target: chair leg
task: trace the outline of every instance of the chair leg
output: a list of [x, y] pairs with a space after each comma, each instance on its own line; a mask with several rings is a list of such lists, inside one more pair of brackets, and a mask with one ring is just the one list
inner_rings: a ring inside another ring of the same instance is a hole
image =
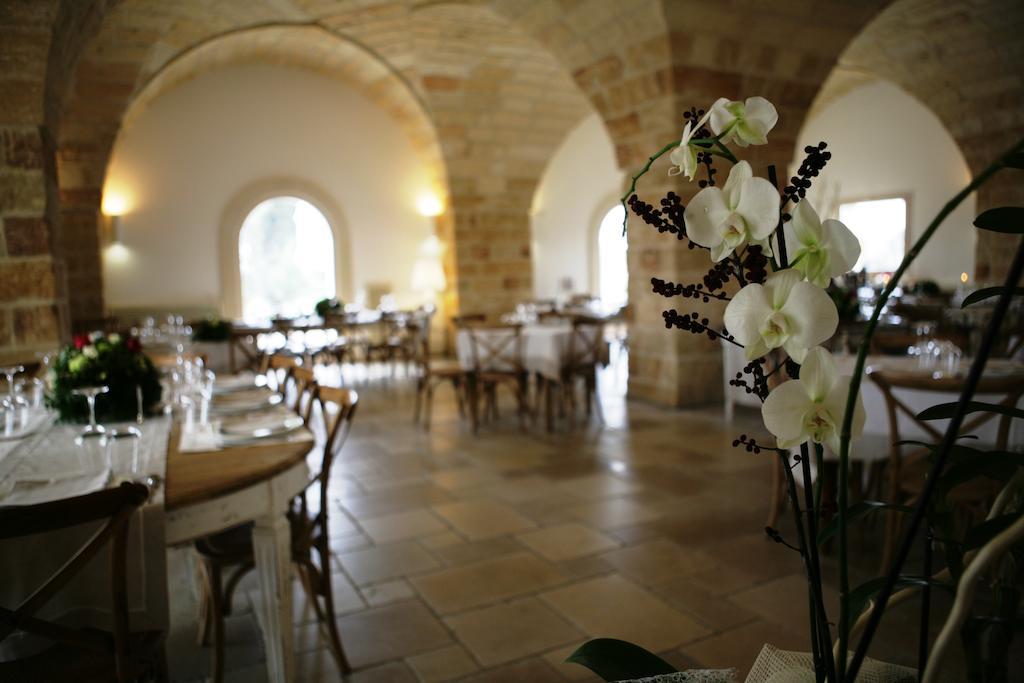
[[413, 416], [414, 423], [418, 423], [420, 418], [422, 396], [424, 387], [422, 386], [426, 378], [419, 378], [417, 381], [416, 392]]
[[453, 389], [454, 389], [457, 407], [460, 418], [466, 418], [466, 411], [463, 382], [457, 377], [452, 379]]
[[430, 429], [432, 410], [432, 405], [434, 386], [428, 383], [425, 390], [425, 411], [424, 428], [428, 430]]

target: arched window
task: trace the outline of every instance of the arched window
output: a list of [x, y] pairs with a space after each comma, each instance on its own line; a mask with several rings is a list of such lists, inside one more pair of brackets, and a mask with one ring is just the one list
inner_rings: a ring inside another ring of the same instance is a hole
[[277, 315], [292, 317], [312, 314], [317, 300], [336, 297], [334, 237], [327, 219], [313, 204], [295, 197], [284, 196], [271, 198], [257, 205], [244, 220], [239, 236], [238, 246], [242, 312], [245, 319], [265, 319]]
[[622, 228], [625, 209], [619, 203], [605, 214], [598, 231], [598, 275], [599, 295], [606, 310], [617, 310], [628, 302], [628, 262], [627, 255], [628, 243]]

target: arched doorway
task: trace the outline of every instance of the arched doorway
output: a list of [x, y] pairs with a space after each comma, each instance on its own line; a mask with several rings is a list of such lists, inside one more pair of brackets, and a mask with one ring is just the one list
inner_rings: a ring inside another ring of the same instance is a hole
[[604, 309], [609, 312], [618, 310], [627, 303], [629, 275], [628, 270], [628, 241], [623, 229], [624, 208], [621, 204], [617, 204], [604, 214], [598, 230], [598, 293]]
[[243, 223], [238, 240], [238, 256], [241, 291], [242, 313], [246, 319], [265, 319], [276, 315], [293, 316], [312, 314], [317, 300], [336, 297], [335, 248], [331, 227], [323, 213], [308, 201], [293, 196], [280, 196], [263, 201], [250, 211]]

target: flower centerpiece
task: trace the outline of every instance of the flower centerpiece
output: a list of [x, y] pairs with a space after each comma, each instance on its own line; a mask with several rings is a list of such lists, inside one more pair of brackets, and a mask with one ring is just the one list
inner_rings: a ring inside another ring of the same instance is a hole
[[67, 422], [85, 422], [88, 417], [86, 401], [72, 393], [74, 389], [93, 386], [108, 386], [109, 392], [98, 398], [96, 405], [97, 418], [102, 421], [125, 421], [135, 419], [139, 412], [151, 413], [160, 400], [161, 388], [158, 372], [151, 361], [143, 352], [139, 339], [133, 336], [95, 332], [75, 336], [72, 344], [60, 351], [48, 378], [49, 390], [46, 403], [58, 412], [61, 420]]
[[[954, 207], [1001, 168], [1024, 168], [1024, 141], [1017, 143], [959, 193], [925, 230], [887, 284], [865, 326], [852, 372], [844, 373], [826, 346], [836, 332], [841, 314], [828, 286], [851, 270], [861, 253], [857, 238], [841, 221], [821, 218], [806, 194], [831, 157], [826, 142], [806, 147], [797, 173], [781, 187], [773, 165], [760, 178], [748, 162], [737, 158], [738, 149], [763, 144], [779, 119], [774, 105], [760, 96], [740, 101], [718, 100], [706, 111], [694, 108], [685, 113], [682, 137], [660, 149], [635, 176], [621, 201], [647, 224], [707, 253], [709, 270], [699, 282], [677, 284], [652, 277], [653, 292], [665, 297], [725, 303], [723, 326], [700, 312], [663, 311], [665, 326], [743, 347], [748, 363], [730, 384], [761, 399], [763, 423], [773, 443], [740, 434], [733, 444], [755, 457], [775, 457], [784, 476], [793, 519], [792, 531], [765, 528], [768, 538], [797, 553], [808, 582], [809, 653], [780, 653], [767, 645], [747, 680], [848, 682], [865, 673], [872, 680], [935, 680], [955, 631], [966, 646], [971, 681], [1005, 680], [1007, 649], [1021, 618], [1024, 542], [1024, 454], [984, 452], [957, 441], [965, 414], [983, 411], [1024, 418], [1024, 410], [971, 400], [1012, 297], [1024, 293], [1017, 285], [1024, 268], [1023, 242], [1003, 287], [981, 290], [965, 299], [964, 306], [998, 296], [995, 311], [957, 402], [936, 406], [918, 415], [919, 420], [950, 419], [942, 440], [916, 445], [931, 451], [931, 467], [913, 506], [866, 500], [850, 505], [850, 443], [862, 432], [866, 416], [858, 393], [870, 342], [882, 310], [906, 270]], [[734, 681], [730, 671], [685, 673], [636, 645], [613, 639], [597, 639], [582, 645], [568, 660], [586, 665], [605, 680]], [[882, 575], [856, 587], [850, 584], [847, 535], [851, 525], [877, 511], [909, 516], [897, 556]], [[872, 661], [865, 656], [888, 602], [901, 602], [916, 591], [924, 595], [916, 671]], [[984, 522], [961, 528], [950, 513], [950, 491], [981, 476], [996, 480], [1003, 488]], [[687, 205], [672, 191], [655, 207], [636, 196], [637, 182], [659, 157], [670, 153], [670, 175], [698, 181], [699, 189]], [[819, 545], [836, 539], [840, 611], [829, 615], [825, 603]], [[957, 600], [939, 637], [930, 649], [928, 591], [935, 586], [957, 593]], [[986, 210], [974, 224], [980, 229], [1024, 234], [1024, 207]], [[821, 473], [826, 447], [838, 460], [837, 500], [830, 507], [823, 501], [821, 480], [812, 477], [812, 461]], [[981, 572], [995, 567], [992, 612], [971, 614], [971, 603]], [[927, 529], [924, 572], [904, 573], [904, 564], [921, 527]], [[718, 163], [731, 163], [724, 185], [718, 187]], [[946, 568], [932, 567], [934, 555], [945, 558]], [[798, 488], [794, 469], [807, 485]]]

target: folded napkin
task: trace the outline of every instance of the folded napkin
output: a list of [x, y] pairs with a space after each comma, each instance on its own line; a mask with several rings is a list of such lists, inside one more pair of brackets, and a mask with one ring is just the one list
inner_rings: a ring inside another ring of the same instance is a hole
[[178, 446], [178, 452], [183, 453], [219, 450], [222, 446], [220, 435], [215, 422], [204, 425], [195, 425], [187, 429], [183, 428], [180, 434]]

